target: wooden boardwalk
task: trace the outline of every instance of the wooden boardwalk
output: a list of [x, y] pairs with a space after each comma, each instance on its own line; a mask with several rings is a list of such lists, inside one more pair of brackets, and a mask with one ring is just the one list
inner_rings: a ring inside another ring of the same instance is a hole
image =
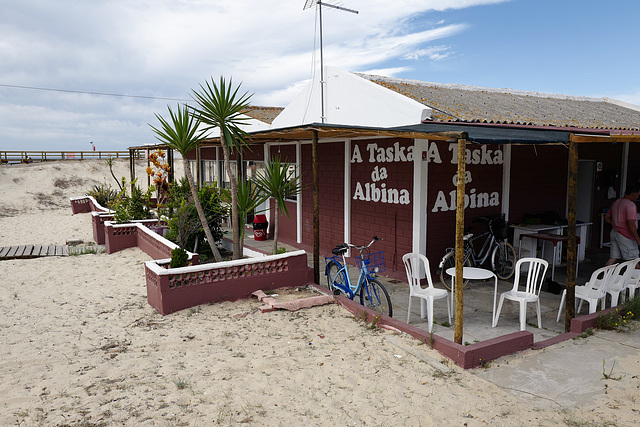
[[22, 245], [20, 246], [12, 246], [0, 248], [0, 260], [17, 259], [24, 259], [48, 256], [69, 256], [69, 246], [65, 245], [61, 246], [57, 245]]

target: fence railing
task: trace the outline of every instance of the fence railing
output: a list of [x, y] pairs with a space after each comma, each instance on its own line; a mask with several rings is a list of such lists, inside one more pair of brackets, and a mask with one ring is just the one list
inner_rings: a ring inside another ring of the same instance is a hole
[[[68, 160], [84, 160], [97, 159], [118, 158], [129, 158], [131, 152], [127, 151], [0, 151], [0, 163], [6, 163], [10, 164], [21, 163], [32, 163], [49, 161]], [[145, 152], [134, 151], [136, 158], [143, 158]]]

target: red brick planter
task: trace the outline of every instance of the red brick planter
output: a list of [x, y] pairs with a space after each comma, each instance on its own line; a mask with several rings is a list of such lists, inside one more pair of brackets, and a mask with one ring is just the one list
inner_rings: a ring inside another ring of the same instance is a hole
[[303, 250], [289, 253], [193, 266], [172, 269], [167, 268], [168, 260], [146, 262], [145, 268], [148, 302], [163, 315], [209, 302], [231, 301], [249, 297], [255, 290], [270, 290], [284, 287], [309, 285], [313, 282], [313, 270], [307, 266], [307, 254]]
[[[128, 248], [137, 247], [150, 256], [155, 260], [171, 258], [171, 251], [179, 246], [154, 232], [149, 229], [146, 225], [151, 224], [158, 224], [156, 219], [137, 221], [125, 224], [118, 224], [111, 221], [104, 221], [104, 228], [105, 244], [107, 255]], [[199, 255], [188, 251], [190, 263], [194, 265], [199, 264]]]
[[72, 214], [83, 213], [95, 212], [104, 213], [113, 213], [110, 210], [102, 206], [91, 196], [81, 196], [79, 197], [74, 197], [70, 198], [70, 201], [72, 209]]

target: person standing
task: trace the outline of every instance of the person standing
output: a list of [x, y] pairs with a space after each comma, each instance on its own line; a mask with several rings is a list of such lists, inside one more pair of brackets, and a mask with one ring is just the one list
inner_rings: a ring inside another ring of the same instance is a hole
[[640, 197], [640, 185], [636, 183], [627, 187], [624, 197], [615, 201], [605, 216], [605, 221], [613, 226], [610, 235], [611, 246], [609, 259], [605, 265], [609, 266], [621, 260], [630, 260], [639, 258], [639, 251], [640, 237], [637, 230], [638, 224], [638, 213], [637, 208], [634, 202]]

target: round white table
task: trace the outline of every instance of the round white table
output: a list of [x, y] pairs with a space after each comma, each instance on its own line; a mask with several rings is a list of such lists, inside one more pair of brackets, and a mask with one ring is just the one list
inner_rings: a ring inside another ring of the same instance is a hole
[[[487, 280], [493, 278], [494, 280], [494, 294], [492, 318], [492, 327], [495, 323], [495, 316], [497, 297], [497, 287], [498, 283], [497, 276], [491, 271], [486, 269], [475, 267], [463, 267], [463, 280]], [[455, 278], [456, 270], [454, 266], [445, 271], [448, 275], [452, 277], [452, 292], [455, 293]], [[455, 295], [452, 302], [455, 308]]]

